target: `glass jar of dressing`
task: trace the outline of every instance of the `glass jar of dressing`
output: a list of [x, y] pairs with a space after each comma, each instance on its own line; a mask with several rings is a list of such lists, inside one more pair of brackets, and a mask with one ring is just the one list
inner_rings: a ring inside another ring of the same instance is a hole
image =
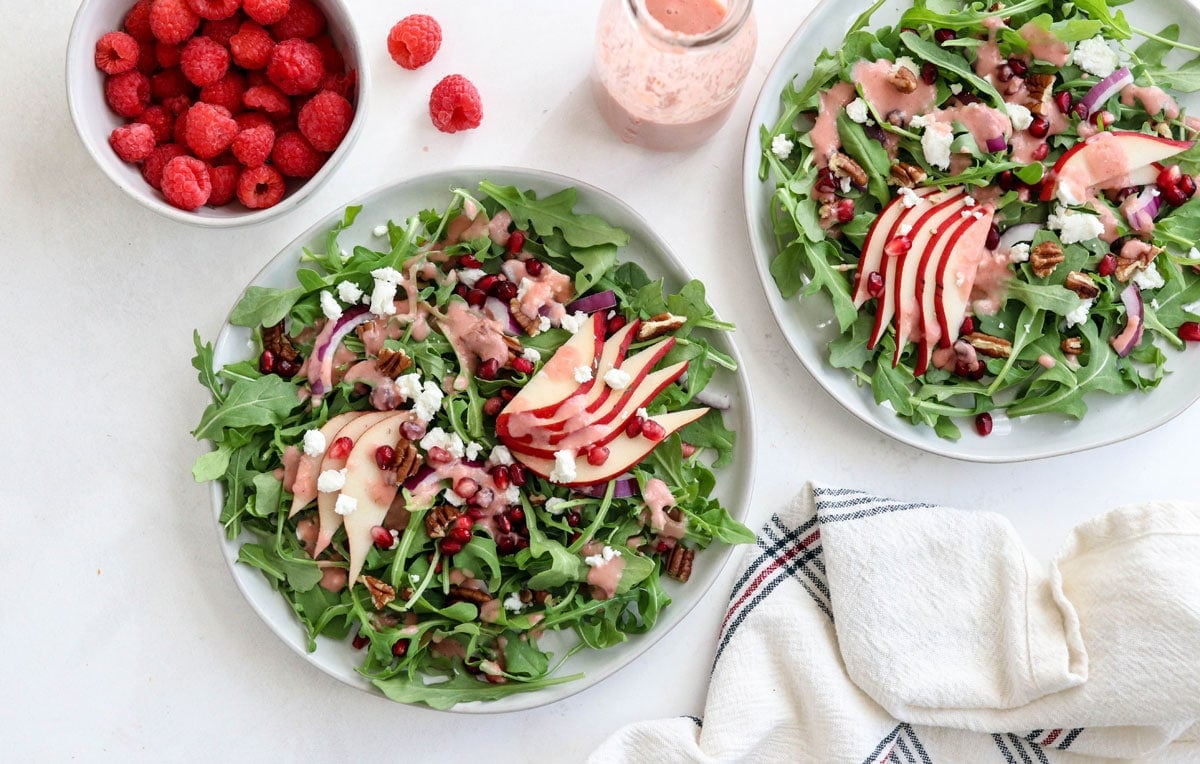
[[593, 89], [599, 109], [609, 126], [625, 141], [656, 150], [680, 150], [694, 148], [706, 140], [726, 121], [754, 58], [757, 36], [752, 10], [753, 0], [604, 0], [598, 23], [593, 74]]

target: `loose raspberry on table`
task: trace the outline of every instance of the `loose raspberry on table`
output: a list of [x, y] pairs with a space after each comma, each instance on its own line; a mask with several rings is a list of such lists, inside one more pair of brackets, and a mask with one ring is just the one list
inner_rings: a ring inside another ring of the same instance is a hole
[[268, 79], [286, 95], [298, 95], [312, 92], [318, 87], [324, 75], [323, 61], [319, 50], [312, 42], [296, 39], [289, 39], [277, 44], [272, 52], [267, 68]]
[[237, 195], [242, 204], [251, 209], [263, 209], [274, 205], [279, 202], [285, 192], [285, 182], [283, 176], [274, 168], [268, 165], [243, 170], [237, 181]]
[[151, 0], [138, 0], [125, 16], [123, 23], [124, 30], [140, 42], [153, 42], [155, 38], [151, 29], [150, 20]]
[[223, 107], [233, 114], [243, 111], [243, 98], [246, 88], [245, 77], [236, 71], [231, 71], [218, 81], [201, 89], [199, 99], [204, 102]]
[[231, 147], [234, 156], [244, 167], [256, 167], [265, 163], [270, 156], [275, 142], [275, 132], [274, 127], [268, 124], [240, 130], [233, 140]]
[[321, 52], [323, 61], [324, 68], [326, 73], [341, 73], [345, 71], [345, 62], [342, 54], [332, 39], [330, 35], [325, 33], [312, 40]]
[[136, 163], [146, 159], [155, 148], [156, 140], [153, 129], [148, 125], [138, 122], [115, 128], [110, 135], [109, 142], [115, 153], [124, 161], [130, 163]]
[[166, 143], [172, 138], [175, 116], [164, 106], [157, 103], [146, 108], [138, 117], [138, 121], [145, 124], [151, 128], [154, 134], [156, 143]]
[[325, 152], [331, 152], [335, 150], [348, 132], [354, 116], [354, 109], [348, 100], [342, 96], [330, 91], [322, 91], [307, 101], [301, 108], [298, 115], [298, 124], [300, 131], [315, 149]]
[[281, 117], [291, 113], [291, 100], [272, 85], [250, 86], [243, 95], [243, 103], [246, 108], [260, 111], [275, 117]]
[[208, 20], [203, 23], [201, 33], [205, 36], [224, 46], [228, 46], [231, 39], [245, 19], [239, 14], [225, 19], [217, 20]]
[[163, 102], [175, 96], [185, 96], [190, 98], [196, 89], [178, 66], [158, 72], [151, 77], [150, 82], [151, 93], [154, 99]]
[[153, 0], [149, 16], [150, 29], [157, 40], [168, 43], [183, 43], [195, 33], [200, 23], [200, 17], [192, 11], [184, 0]]
[[212, 190], [212, 184], [208, 169], [204, 162], [194, 157], [186, 156], [179, 156], [168, 161], [162, 171], [161, 189], [168, 203], [178, 208], [189, 211], [197, 209], [209, 200]]
[[212, 189], [207, 203], [211, 206], [222, 206], [232, 201], [236, 194], [237, 184], [241, 169], [237, 164], [229, 163], [217, 165], [208, 164], [208, 170]]
[[387, 37], [387, 45], [390, 56], [397, 64], [406, 69], [416, 69], [428, 63], [438, 51], [442, 38], [441, 28], [437, 21], [428, 15], [416, 14], [403, 18], [392, 27]]
[[233, 60], [236, 65], [248, 70], [257, 70], [265, 68], [269, 62], [275, 43], [268, 31], [258, 24], [248, 20], [240, 26], [239, 30], [230, 40], [230, 48]]
[[104, 35], [97, 41], [95, 49], [94, 60], [96, 67], [108, 75], [114, 75], [135, 69], [138, 65], [141, 49], [137, 40], [129, 34], [122, 32], [111, 32]]
[[142, 176], [153, 189], [160, 190], [163, 173], [166, 164], [173, 159], [187, 154], [186, 150], [181, 146], [175, 143], [168, 143], [159, 146], [152, 151], [142, 164]]
[[450, 133], [475, 128], [480, 125], [483, 114], [480, 95], [474, 85], [462, 75], [454, 74], [443, 78], [432, 90], [429, 105], [430, 115], [433, 123], [438, 130]]
[[185, 140], [187, 146], [200, 159], [209, 159], [218, 155], [230, 147], [238, 131], [237, 123], [231, 116], [229, 111], [223, 107], [201, 102], [193, 105], [186, 114]]
[[243, 10], [249, 18], [261, 25], [270, 25], [282, 20], [289, 10], [290, 4], [289, 0], [243, 0]]
[[271, 30], [276, 39], [281, 41], [293, 38], [310, 39], [315, 37], [326, 29], [326, 19], [320, 9], [309, 0], [291, 0], [288, 10], [282, 18], [271, 26]]
[[230, 54], [226, 48], [206, 37], [201, 36], [193, 38], [184, 46], [180, 61], [180, 68], [189, 81], [200, 87], [211, 85], [224, 77], [229, 68]]
[[158, 66], [162, 68], [168, 68], [180, 65], [183, 44], [172, 44], [157, 42], [155, 45], [155, 59]]
[[316, 174], [324, 163], [325, 156], [312, 147], [299, 131], [290, 131], [279, 134], [275, 141], [271, 156], [273, 165], [286, 177], [309, 178]]
[[231, 17], [238, 11], [241, 4], [240, 0], [187, 0], [187, 4], [191, 10], [203, 19], [214, 20], [221, 20]]
[[151, 92], [149, 79], [143, 74], [135, 69], [111, 76], [105, 82], [105, 95], [107, 103], [114, 112], [123, 117], [136, 117], [146, 108], [150, 101]]

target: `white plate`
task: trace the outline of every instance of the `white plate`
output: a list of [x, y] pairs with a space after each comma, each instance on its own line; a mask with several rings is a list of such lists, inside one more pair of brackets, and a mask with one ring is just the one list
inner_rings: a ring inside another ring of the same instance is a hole
[[[1009, 462], [1038, 459], [1080, 451], [1124, 440], [1160, 426], [1186, 410], [1200, 395], [1200, 350], [1180, 353], [1167, 349], [1169, 374], [1158, 388], [1146, 395], [1134, 393], [1118, 396], [1094, 394], [1086, 398], [1090, 411], [1081, 422], [1053, 414], [1016, 419], [999, 418], [990, 437], [977, 437], [970, 422], [960, 422], [963, 435], [957, 443], [939, 438], [931, 428], [914, 426], [896, 416], [890, 408], [875, 404], [869, 386], [859, 386], [848, 372], [828, 365], [826, 343], [839, 336], [828, 297], [823, 293], [809, 297], [783, 300], [768, 269], [777, 250], [769, 213], [774, 184], [758, 180], [760, 153], [759, 126], [775, 124], [780, 113], [780, 92], [795, 75], [797, 88], [808, 80], [820, 49], [837, 47], [856, 17], [872, 4], [867, 0], [825, 0], [804, 22], [785, 46], [765, 81], [752, 113], [743, 158], [743, 194], [754, 259], [770, 306], [789, 344], [818, 383], [841, 405], [864, 422], [899, 441], [935, 454], [976, 462]], [[1171, 22], [1180, 24], [1182, 40], [1200, 41], [1200, 22], [1193, 6], [1183, 0], [1143, 0], [1121, 7], [1133, 26], [1157, 32]], [[912, 0], [889, 0], [872, 17], [871, 28], [894, 24]], [[1195, 110], [1196, 97], [1181, 97], [1180, 103]]]
[[[476, 188], [481, 179], [535, 191], [542, 196], [573, 185], [579, 192], [578, 210], [597, 214], [630, 234], [630, 244], [621, 251], [621, 259], [640, 263], [652, 278], [664, 277], [669, 290], [681, 287], [691, 277], [663, 241], [638, 214], [612, 195], [573, 179], [540, 171], [510, 168], [463, 168], [404, 180], [371, 192], [357, 201], [363, 208], [354, 225], [340, 234], [339, 243], [349, 251], [354, 245], [378, 246], [371, 229], [389, 219], [398, 221], [425, 208], [443, 208], [449, 201], [452, 187]], [[674, 602], [662, 612], [655, 628], [646, 635], [632, 635], [628, 641], [608, 650], [582, 650], [562, 665], [557, 675], [585, 674], [580, 680], [493, 701], [458, 704], [455, 712], [486, 713], [527, 709], [559, 700], [592, 686], [635, 659], [680, 622], [706, 594], [733, 550], [718, 544], [697, 555], [689, 583], [663, 580]], [[305, 631], [282, 596], [273, 590], [259, 570], [236, 563], [238, 549], [245, 538], [230, 542], [221, 534], [222, 550], [240, 590], [269, 627], [291, 648], [321, 670], [347, 684], [382, 696], [356, 670], [363, 656], [346, 641], [318, 638], [316, 652], [307, 652]], [[725, 414], [726, 425], [738, 433], [734, 464], [718, 473], [717, 495], [735, 518], [745, 522], [753, 482], [754, 426], [750, 395], [744, 376], [718, 370], [710, 389], [728, 394], [733, 404]], [[342, 207], [321, 219], [273, 258], [250, 284], [284, 289], [297, 285], [295, 274], [302, 246], [323, 250], [325, 232], [343, 217]], [[217, 367], [248, 358], [249, 330], [225, 323], [216, 341], [214, 359]], [[735, 346], [726, 335], [707, 336], [715, 347], [741, 361]], [[214, 480], [211, 490], [214, 514], [219, 517], [224, 501], [223, 484]]]

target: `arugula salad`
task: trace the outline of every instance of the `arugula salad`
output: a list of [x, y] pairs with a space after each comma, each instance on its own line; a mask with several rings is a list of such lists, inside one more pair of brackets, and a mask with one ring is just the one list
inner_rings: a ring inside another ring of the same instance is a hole
[[1123, 394], [1153, 390], [1169, 371], [1169, 351], [1200, 340], [1200, 200], [1196, 200], [1200, 120], [1187, 116], [1174, 95], [1200, 89], [1200, 47], [1180, 41], [1178, 24], [1153, 32], [1131, 26], [1117, 0], [915, 1], [892, 26], [871, 25], [880, 0], [856, 19], [839, 48], [820, 52], [809, 80], [784, 87], [778, 121], [761, 127], [761, 179], [774, 184], [770, 216], [779, 249], [769, 269], [783, 297], [827, 294], [840, 335], [828, 345], [828, 362], [871, 389], [874, 399], [914, 425], [932, 427], [943, 438], [958, 439], [965, 421], [987, 436], [996, 416], [1021, 417], [1043, 413], [1082, 419], [1092, 393]]
[[196, 481], [221, 480], [226, 498], [219, 519], [229, 540], [241, 542], [238, 562], [258, 569], [290, 604], [316, 650], [319, 638], [348, 641], [362, 653], [359, 671], [390, 699], [443, 709], [570, 681], [556, 670], [578, 650], [609, 648], [652, 628], [671, 599], [665, 577], [687, 582], [695, 553], [714, 543], [750, 543], [755, 537], [713, 496], [717, 470], [731, 463], [736, 435], [721, 420], [729, 397], [706, 389], [716, 370], [736, 365], [704, 337], [733, 327], [717, 319], [698, 280], [673, 293], [619, 254], [630, 237], [599, 217], [575, 212], [575, 188], [544, 196], [483, 180], [476, 191], [454, 188], [444, 209], [427, 209], [374, 229], [379, 246], [343, 250], [338, 235], [353, 224], [360, 209], [352, 206], [324, 240], [324, 251], [303, 250], [292, 289], [249, 287], [232, 312], [230, 323], [251, 329], [254, 358], [215, 368], [213, 347], [196, 336], [194, 366], [212, 398], [193, 434], [215, 446], [194, 464]]

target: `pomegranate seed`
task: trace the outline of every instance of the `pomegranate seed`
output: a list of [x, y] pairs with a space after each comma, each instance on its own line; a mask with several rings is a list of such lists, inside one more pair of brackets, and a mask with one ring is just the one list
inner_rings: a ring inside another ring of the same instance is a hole
[[275, 361], [274, 369], [275, 373], [281, 377], [286, 378], [293, 377], [299, 370], [301, 366], [302, 360], [298, 355], [295, 359], [279, 358]]
[[469, 289], [465, 284], [459, 283], [461, 284], [456, 285], [453, 291], [455, 295], [456, 295], [464, 299], [466, 299]]
[[518, 293], [518, 287], [510, 281], [504, 280], [495, 283], [491, 291], [492, 295], [506, 303], [516, 298]]
[[521, 537], [516, 540], [516, 543], [518, 550], [525, 549], [530, 546], [530, 540], [527, 538]]
[[1041, 143], [1032, 151], [1031, 157], [1037, 161], [1042, 161], [1047, 157], [1049, 150], [1049, 146], [1045, 143]]
[[506, 403], [500, 396], [492, 396], [486, 400], [483, 406], [483, 411], [485, 415], [493, 417], [497, 416], [501, 411]]
[[496, 465], [491, 468], [490, 475], [493, 485], [499, 490], [504, 491], [509, 487], [510, 481], [509, 469], [504, 465]]
[[815, 186], [815, 190], [820, 193], [831, 194], [835, 192], [838, 187], [838, 183], [829, 167], [824, 167], [818, 173], [818, 177]]
[[405, 639], [401, 639], [392, 645], [392, 652], [395, 657], [404, 657], [406, 654], [408, 649], [409, 641]]
[[642, 432], [644, 420], [641, 417], [635, 416], [628, 420], [625, 429], [625, 435], [630, 438], [638, 437]]
[[922, 66], [921, 74], [923, 82], [928, 85], [932, 85], [937, 81], [938, 73], [937, 67], [931, 63], [925, 62]]
[[483, 519], [484, 513], [482, 509], [477, 507], [471, 507], [467, 509], [466, 516], [473, 521], [478, 521]]
[[1015, 75], [1014, 71], [1007, 63], [998, 67], [996, 72], [996, 76], [999, 81], [1003, 83], [1006, 83], [1012, 80]]
[[[610, 450], [604, 446], [592, 446], [587, 453], [587, 461], [590, 466], [601, 466], [609, 459]], [[645, 427], [642, 431], [645, 432]]]
[[526, 270], [529, 276], [536, 278], [542, 273], [545, 264], [541, 261], [536, 259], [528, 259], [525, 264]]
[[1053, 96], [1053, 99], [1060, 112], [1064, 115], [1070, 113], [1073, 103], [1073, 99], [1068, 91], [1060, 91]]
[[697, 450], [695, 445], [685, 442], [681, 442], [681, 453], [684, 458], [690, 458]]
[[1050, 125], [1048, 120], [1044, 116], [1036, 115], [1030, 123], [1027, 129], [1030, 135], [1036, 138], [1045, 138], [1048, 134]]
[[1088, 110], [1085, 104], [1080, 102], [1073, 105], [1070, 112], [1082, 120], [1086, 120], [1088, 116]]
[[955, 374], [963, 377], [969, 380], [977, 380], [983, 377], [986, 367], [981, 363], [977, 362], [972, 366], [961, 360], [956, 363], [955, 370]]
[[377, 448], [375, 452], [375, 461], [380, 470], [389, 470], [393, 465], [395, 457], [395, 451], [393, 447], [386, 445], [382, 445]]
[[513, 370], [521, 374], [529, 374], [533, 372], [534, 368], [534, 364], [528, 359], [521, 356], [513, 358], [511, 365]]
[[509, 253], [516, 254], [522, 251], [526, 236], [522, 231], [518, 230], [512, 233], [507, 243], [507, 250]]
[[469, 528], [462, 528], [457, 526], [447, 531], [447, 537], [450, 541], [464, 545], [470, 541], [471, 537], [471, 532]]
[[888, 241], [884, 248], [885, 255], [889, 257], [896, 257], [905, 254], [911, 249], [912, 243], [911, 239], [906, 235], [900, 235]]
[[432, 446], [427, 453], [427, 457], [431, 462], [440, 463], [448, 463], [453, 457], [447, 450], [439, 446]]
[[948, 41], [956, 38], [956, 34], [952, 29], [940, 28], [934, 32], [934, 38], [940, 45]]
[[999, 246], [1000, 234], [998, 226], [993, 223], [990, 227], [987, 234], [985, 242], [985, 247], [989, 250], [994, 250]]
[[506, 535], [496, 539], [497, 553], [502, 556], [510, 555], [517, 551], [516, 538], [512, 536]]
[[855, 213], [854, 201], [851, 199], [843, 199], [838, 202], [836, 209], [836, 216], [838, 223], [845, 224], [853, 220]]
[[443, 539], [440, 543], [439, 547], [443, 555], [449, 556], [456, 554], [462, 550], [462, 544], [458, 542]]
[[1033, 184], [1025, 184], [1025, 187], [1028, 189], [1029, 199], [1039, 199], [1042, 193], [1044, 184], [1043, 180]]
[[868, 275], [867, 282], [867, 289], [869, 296], [876, 298], [880, 297], [884, 292], [885, 283], [882, 274], [877, 271], [873, 271]]
[[494, 500], [495, 494], [493, 490], [485, 487], [480, 489], [470, 500], [470, 505], [482, 508], [491, 505]]
[[508, 387], [500, 389], [499, 393], [500, 396], [503, 401], [508, 402], [512, 400], [516, 394], [516, 390], [513, 388]]
[[496, 515], [493, 519], [497, 529], [502, 533], [512, 533], [512, 524], [510, 519], [504, 515]]
[[453, 527], [470, 529], [473, 523], [471, 518], [464, 514], [457, 517], [454, 522]]
[[352, 640], [352, 647], [357, 650], [362, 648], [369, 644], [370, 641], [368, 637], [360, 633], [354, 636]]
[[[582, 522], [581, 514], [577, 510], [572, 510], [567, 515], [566, 520], [569, 527], [578, 527]], [[575, 539], [571, 542], [573, 543]]]
[[454, 492], [459, 496], [465, 499], [471, 498], [478, 492], [480, 487], [477, 481], [468, 477], [458, 478], [453, 487]]
[[482, 277], [476, 282], [475, 287], [487, 293], [490, 293], [491, 289], [499, 280], [498, 276], [489, 274]]
[[1108, 253], [1103, 256], [1100, 261], [1098, 267], [1098, 274], [1104, 277], [1110, 276], [1115, 272], [1117, 264], [1117, 259], [1115, 255]]
[[981, 99], [977, 96], [968, 92], [963, 92], [953, 97], [962, 105], [968, 105], [972, 103], [980, 103]]
[[1017, 57], [1013, 57], [1008, 59], [1007, 63], [1015, 75], [1023, 77], [1028, 73], [1028, 64], [1022, 59]]
[[402, 422], [399, 429], [403, 437], [410, 441], [418, 441], [424, 437], [427, 429], [425, 424], [415, 421], [408, 420]]
[[1011, 170], [1004, 170], [997, 177], [997, 182], [1001, 189], [1005, 191], [1010, 191], [1017, 188], [1019, 181], [1015, 175]]
[[346, 459], [350, 452], [353, 446], [353, 441], [348, 437], [343, 436], [336, 439], [328, 450], [326, 455], [333, 459]]
[[964, 336], [973, 333], [975, 330], [975, 324], [973, 318], [970, 316], [965, 316], [960, 326], [959, 336]]
[[1172, 188], [1162, 192], [1162, 197], [1166, 202], [1172, 206], [1181, 206], [1189, 199], [1178, 186]]
[[515, 523], [525, 521], [525, 514], [522, 508], [518, 507], [514, 507], [509, 510], [507, 514], [511, 521]]
[[518, 487], [524, 486], [527, 481], [527, 475], [526, 468], [518, 462], [508, 466], [508, 474], [511, 484]]
[[396, 539], [388, 529], [382, 526], [374, 526], [371, 530], [371, 536], [374, 545], [381, 549], [390, 549], [396, 544]]
[[606, 326], [606, 332], [609, 334], [614, 334], [623, 328], [627, 322], [626, 318], [622, 314], [617, 314], [608, 319]]
[[663, 440], [666, 436], [665, 428], [659, 423], [652, 419], [646, 419], [642, 425], [642, 435], [648, 439], [657, 442]]
[[476, 288], [472, 288], [466, 292], [465, 299], [468, 304], [473, 307], [480, 307], [486, 302], [487, 294], [483, 290]]
[[481, 267], [480, 261], [473, 255], [469, 254], [466, 254], [459, 257], [459, 265], [464, 268], [477, 269]]
[[655, 551], [660, 554], [667, 552], [671, 548], [669, 544], [665, 541], [660, 540], [655, 547]]
[[488, 358], [481, 363], [478, 368], [476, 373], [478, 377], [484, 380], [494, 380], [498, 374], [499, 368], [499, 362], [494, 358]]
[[1190, 198], [1195, 195], [1197, 188], [1196, 180], [1190, 175], [1183, 174], [1180, 179], [1177, 187], [1184, 195], [1186, 197]]
[[274, 370], [275, 362], [275, 356], [273, 352], [269, 350], [263, 350], [260, 357], [259, 366], [260, 373], [269, 374]]
[[1180, 168], [1176, 165], [1172, 165], [1163, 168], [1159, 173], [1156, 180], [1156, 184], [1160, 191], [1165, 192], [1177, 186], [1182, 175]]
[[1178, 332], [1178, 336], [1182, 339], [1189, 342], [1200, 342], [1200, 323], [1192, 321], [1181, 323]]
[[991, 415], [986, 412], [978, 414], [975, 420], [975, 429], [980, 436], [987, 436], [992, 432], [993, 426], [993, 420]]

